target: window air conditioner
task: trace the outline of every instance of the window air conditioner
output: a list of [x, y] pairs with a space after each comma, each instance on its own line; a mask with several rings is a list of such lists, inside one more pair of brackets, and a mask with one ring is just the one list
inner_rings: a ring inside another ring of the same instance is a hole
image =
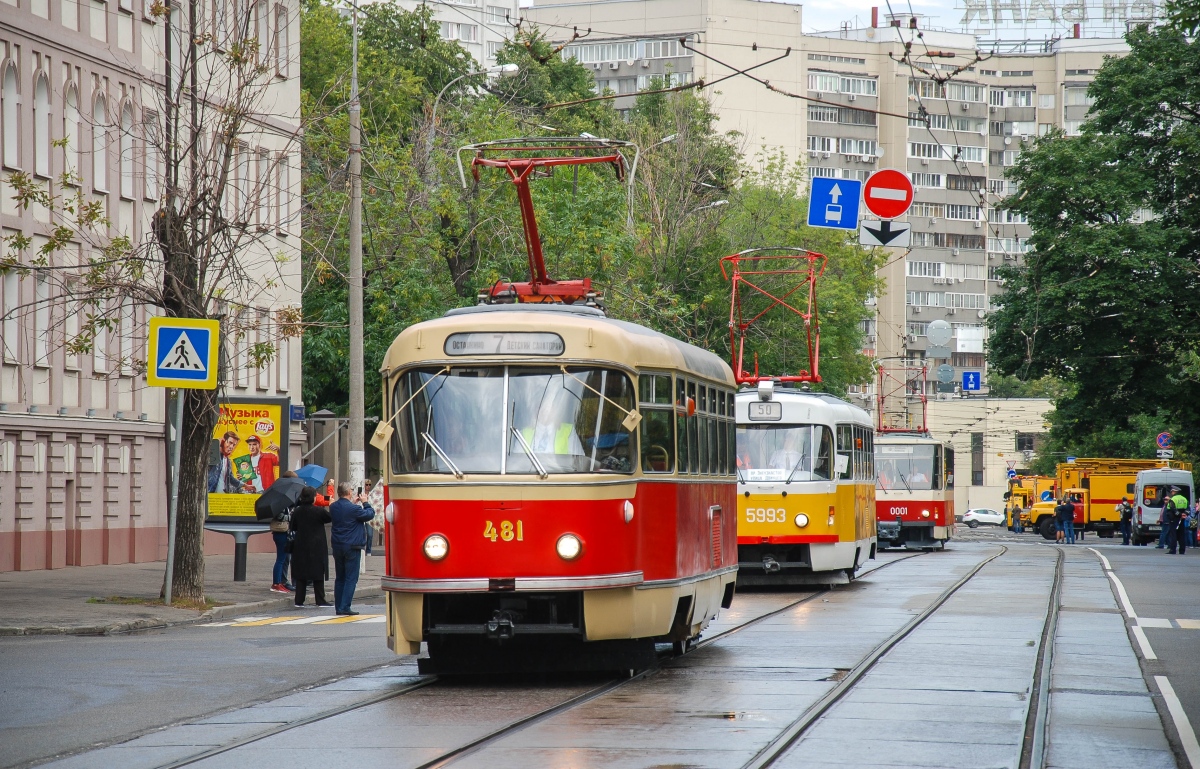
[[1015, 261], [1016, 260], [1016, 256], [1011, 254], [1004, 254], [1004, 259], [1007, 261], [1011, 260]]
[[826, 159], [830, 158], [831, 154], [830, 152], [826, 151], [822, 153], [822, 158]]
[[966, 102], [962, 102], [964, 103], [961, 103], [961, 107], [962, 111], [968, 111], [970, 108], [970, 104]]
[[907, 341], [910, 343], [914, 343], [918, 340], [915, 334], [908, 334], [907, 337]]
[[640, 63], [642, 68], [649, 68], [651, 62], [647, 59], [642, 59]]
[[993, 105], [989, 107], [989, 112], [993, 114], [997, 113], [997, 106]]
[[608, 66], [610, 70], [617, 70], [619, 67], [619, 63], [617, 62], [609, 62]]
[[929, 220], [929, 225], [932, 226], [936, 226], [937, 222], [936, 218], [931, 217]]
[[818, 151], [813, 150], [809, 152], [809, 156], [812, 158], [817, 158], [819, 154]]
[[929, 158], [922, 158], [921, 161], [922, 165], [929, 165]]
[[861, 156], [861, 161], [864, 163], [869, 163], [873, 162], [874, 158], [872, 155], [865, 154]]
[[920, 314], [921, 312], [921, 307], [919, 306], [914, 306], [913, 305], [912, 310], [914, 314]]
[[956, 308], [946, 308], [946, 313], [951, 315], [956, 314], [957, 310]]
[[937, 277], [933, 278], [933, 283], [936, 284], [943, 284], [945, 283], [945, 279], [940, 277]]
[[960, 277], [956, 279], [957, 283], [961, 283], [965, 282], [965, 278]]
[[598, 70], [602, 69], [602, 64], [597, 62], [592, 64], [593, 69]]
[[974, 223], [974, 227], [977, 228], [981, 228], [982, 226], [982, 222], [978, 220], [977, 219]]
[[958, 248], [953, 248], [952, 251], [952, 255], [955, 256], [959, 256], [960, 252]]
[[848, 96], [848, 100], [852, 102], [856, 100], [856, 94], [849, 94]]

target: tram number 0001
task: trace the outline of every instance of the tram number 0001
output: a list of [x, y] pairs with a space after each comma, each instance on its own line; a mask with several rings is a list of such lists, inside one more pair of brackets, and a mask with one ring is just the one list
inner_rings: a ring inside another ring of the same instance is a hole
[[510, 521], [501, 521], [498, 529], [494, 526], [492, 521], [485, 521], [485, 528], [483, 536], [494, 542], [498, 539], [507, 542], [514, 541], [523, 541], [523, 522], [519, 520], [514, 523]]
[[745, 513], [745, 519], [747, 523], [761, 523], [765, 522], [776, 523], [783, 523], [787, 521], [787, 510], [780, 508], [746, 508]]
[[907, 514], [908, 510], [906, 507], [891, 507], [890, 511], [892, 515], [901, 516]]

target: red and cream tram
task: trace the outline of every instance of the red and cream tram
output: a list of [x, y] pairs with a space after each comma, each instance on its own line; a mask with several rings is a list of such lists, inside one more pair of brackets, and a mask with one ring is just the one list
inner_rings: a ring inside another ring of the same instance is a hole
[[923, 432], [893, 432], [877, 434], [875, 438], [876, 502], [878, 540], [881, 547], [905, 547], [911, 549], [926, 549], [944, 545], [954, 535], [954, 451], [950, 444], [936, 439]]
[[408, 328], [396, 338], [384, 361], [387, 413], [395, 415], [387, 462], [388, 513], [386, 590], [388, 643], [399, 654], [413, 654], [425, 640], [431, 655], [423, 670], [488, 672], [515, 664], [524, 668], [641, 668], [654, 663], [654, 641], [683, 643], [697, 635], [732, 598], [737, 560], [733, 449], [734, 385], [729, 367], [715, 355], [636, 325], [614, 320], [589, 307], [517, 304], [468, 307]]

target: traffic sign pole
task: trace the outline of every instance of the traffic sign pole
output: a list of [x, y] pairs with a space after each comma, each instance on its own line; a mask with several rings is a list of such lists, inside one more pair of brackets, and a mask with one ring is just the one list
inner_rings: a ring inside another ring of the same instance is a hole
[[175, 389], [175, 402], [173, 432], [171, 483], [171, 493], [168, 514], [168, 546], [164, 594], [164, 603], [169, 606], [172, 602], [174, 558], [177, 526], [178, 496], [181, 454], [183, 407], [185, 391], [181, 389]]

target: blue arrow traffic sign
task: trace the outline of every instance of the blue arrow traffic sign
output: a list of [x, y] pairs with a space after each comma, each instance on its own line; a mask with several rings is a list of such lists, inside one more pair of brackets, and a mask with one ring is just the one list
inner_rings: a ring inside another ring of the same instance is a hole
[[1047, 502], [1052, 501], [1054, 497], [1052, 492], [1050, 490], [1046, 490], [1041, 493], [1040, 497], [1041, 501]]
[[217, 352], [219, 332], [219, 320], [159, 317], [151, 317], [149, 325], [147, 382], [152, 386], [198, 389], [214, 389], [217, 384]]
[[1010, 480], [1017, 478], [1017, 473], [1015, 469], [1009, 469], [1007, 472], [1007, 476]]
[[972, 371], [964, 371], [962, 374], [962, 389], [964, 392], [969, 391], [979, 391], [981, 386], [981, 376], [980, 372]]
[[858, 229], [862, 182], [856, 180], [821, 178], [813, 178], [810, 190], [807, 226], [852, 230]]

